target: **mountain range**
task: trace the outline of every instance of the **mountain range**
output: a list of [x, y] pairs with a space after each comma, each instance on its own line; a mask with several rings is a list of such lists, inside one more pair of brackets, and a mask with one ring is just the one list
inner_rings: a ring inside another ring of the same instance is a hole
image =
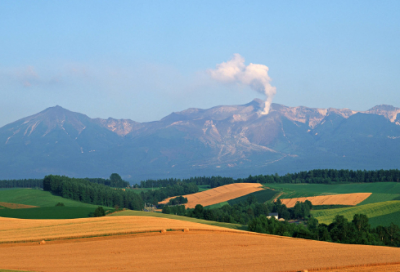
[[40, 178], [49, 174], [57, 174], [75, 177], [108, 177], [112, 172], [117, 172], [126, 180], [135, 181], [151, 178], [180, 177], [220, 175], [238, 177], [259, 174], [284, 173], [320, 168], [353, 169], [387, 169], [400, 168], [400, 108], [386, 105], [376, 106], [369, 110], [361, 112], [344, 109], [324, 109], [301, 107], [289, 107], [273, 103], [269, 115], [260, 115], [264, 102], [256, 99], [247, 104], [235, 106], [219, 106], [208, 109], [191, 108], [180, 112], [175, 112], [158, 121], [141, 123], [126, 119], [93, 119], [83, 114], [69, 111], [59, 106], [49, 108], [37, 114], [24, 118], [0, 128], [0, 179], [27, 178]]

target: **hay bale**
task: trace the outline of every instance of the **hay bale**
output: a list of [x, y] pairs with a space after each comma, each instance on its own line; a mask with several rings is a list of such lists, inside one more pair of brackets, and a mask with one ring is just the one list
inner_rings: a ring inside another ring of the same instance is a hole
[[164, 229], [163, 228], [160, 232], [161, 234], [166, 233], [166, 230]]
[[184, 230], [183, 228], [183, 232], [189, 232], [189, 228], [185, 228]]
[[42, 242], [41, 240], [39, 244], [42, 245], [46, 244], [45, 240], [42, 240]]

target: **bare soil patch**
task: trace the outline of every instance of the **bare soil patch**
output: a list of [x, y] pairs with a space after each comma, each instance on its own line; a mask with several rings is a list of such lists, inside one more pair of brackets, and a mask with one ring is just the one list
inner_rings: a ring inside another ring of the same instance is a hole
[[37, 208], [37, 206], [28, 205], [13, 203], [4, 202], [0, 202], [0, 206], [11, 209], [18, 209], [33, 208]]
[[[399, 248], [338, 244], [300, 239], [280, 237], [269, 235], [248, 234], [243, 232], [193, 231], [191, 228], [189, 232], [170, 232], [139, 236], [131, 236], [90, 240], [59, 242], [48, 242], [43, 245], [35, 244], [30, 245], [0, 246], [1, 265], [3, 269], [16, 269], [36, 271], [208, 271], [311, 271], [326, 267], [333, 267], [356, 266], [357, 270], [320, 270], [324, 271], [371, 271], [373, 270], [360, 270], [359, 266], [377, 263], [389, 263], [398, 262]], [[384, 271], [375, 266], [374, 271]]]
[[[254, 192], [263, 190], [261, 183], [235, 183], [222, 186], [212, 189], [201, 192], [196, 193], [182, 196], [188, 199], [188, 203], [185, 204], [186, 208], [194, 208], [197, 204], [201, 204], [203, 206], [207, 206], [223, 202], [243, 196]], [[168, 203], [171, 198], [169, 198], [159, 203], [164, 204]]]
[[356, 205], [360, 203], [369, 197], [372, 193], [352, 193], [350, 194], [345, 194], [327, 195], [310, 197], [306, 197], [286, 199], [281, 199], [282, 203], [286, 205], [289, 209], [290, 208], [294, 207], [297, 202], [303, 202], [308, 200], [314, 205]]

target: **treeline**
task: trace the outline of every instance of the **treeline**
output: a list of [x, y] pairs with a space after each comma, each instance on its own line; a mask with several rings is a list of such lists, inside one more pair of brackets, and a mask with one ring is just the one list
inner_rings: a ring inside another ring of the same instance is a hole
[[144, 207], [143, 201], [139, 195], [129, 190], [118, 189], [114, 189], [104, 185], [92, 182], [86, 179], [79, 179], [63, 176], [47, 175], [43, 181], [43, 190], [52, 192], [52, 193], [66, 198], [91, 204], [113, 207], [117, 206], [121, 208], [127, 208], [136, 210], [140, 210]]
[[122, 179], [119, 174], [115, 173], [112, 173], [109, 179], [95, 178], [84, 178], [87, 180], [94, 183], [102, 184], [106, 186], [118, 188], [123, 188], [130, 187], [130, 186], [129, 182], [122, 180]]
[[250, 221], [248, 225], [248, 230], [255, 232], [272, 234], [276, 235], [301, 238], [333, 242], [352, 244], [380, 245], [391, 246], [400, 246], [400, 228], [392, 222], [388, 227], [379, 226], [375, 228], [371, 228], [368, 222], [368, 216], [361, 214], [355, 214], [352, 221], [350, 222], [341, 215], [337, 215], [332, 223], [328, 225], [324, 224], [319, 224], [318, 220], [312, 217], [309, 218], [306, 225], [278, 221], [273, 218], [268, 219], [264, 216], [260, 216]]
[[198, 192], [199, 190], [198, 186], [194, 183], [186, 183], [180, 182], [171, 186], [167, 185], [169, 186], [152, 191], [141, 192], [140, 195], [142, 199], [145, 203], [150, 203], [156, 205], [161, 201], [167, 198], [175, 196], [179, 196]]
[[0, 180], [0, 188], [43, 188], [43, 179], [22, 179], [20, 180]]
[[279, 201], [272, 203], [259, 203], [256, 197], [250, 195], [246, 200], [233, 205], [225, 205], [219, 208], [208, 209], [199, 204], [193, 209], [185, 209], [185, 205], [175, 206], [164, 206], [162, 212], [168, 214], [173, 214], [194, 217], [200, 219], [230, 223], [236, 223], [244, 225], [261, 215], [266, 216], [270, 213], [278, 213], [278, 216], [286, 220], [297, 219], [304, 219], [309, 217], [312, 206], [311, 202], [307, 201], [303, 203], [298, 202], [294, 207], [289, 209]]
[[156, 180], [150, 179], [145, 181], [141, 181], [139, 187], [142, 188], [147, 188], [162, 187], [171, 186], [180, 183], [193, 183], [197, 185], [208, 185], [212, 188], [213, 188], [228, 184], [235, 183], [235, 179], [228, 177], [215, 176], [211, 176], [213, 177], [193, 177], [186, 179], [175, 179], [177, 178], [161, 179]]
[[[19, 180], [0, 180], [0, 188], [43, 188], [43, 179], [21, 179]], [[83, 178], [86, 180], [90, 182], [100, 184], [111, 187], [119, 188], [123, 188], [130, 187], [130, 186], [129, 182], [122, 180], [122, 178], [116, 173], [111, 174], [111, 175], [109, 179], [96, 178]]]
[[[171, 206], [163, 206], [163, 213], [180, 215], [198, 218], [208, 220], [246, 225], [249, 231], [292, 237], [303, 238], [324, 241], [354, 244], [400, 246], [400, 227], [392, 223], [386, 227], [380, 226], [373, 228], [370, 227], [367, 216], [362, 214], [356, 214], [351, 222], [339, 214], [330, 225], [319, 224], [318, 220], [312, 217], [310, 213], [312, 206], [311, 202], [307, 201], [303, 203], [298, 202], [293, 208], [288, 208], [278, 200], [276, 203], [258, 203], [256, 197], [248, 197], [248, 199], [232, 206], [226, 205], [220, 208], [208, 209], [200, 205], [196, 205], [195, 209], [185, 209], [185, 205]], [[279, 218], [284, 218], [285, 220], [276, 220], [274, 216], [267, 217], [271, 212], [278, 213]], [[296, 222], [288, 222], [294, 218]]]
[[44, 178], [43, 183], [43, 189], [57, 195], [70, 199], [86, 203], [112, 207], [127, 208], [135, 210], [142, 210], [144, 206], [144, 203], [156, 204], [166, 198], [174, 196], [188, 194], [198, 192], [198, 187], [193, 183], [185, 184], [187, 183], [177, 184], [152, 191], [142, 192], [138, 194], [131, 190], [111, 188], [103, 184], [92, 182], [87, 179], [81, 179], [71, 178], [64, 176], [49, 175]]
[[208, 177], [193, 177], [186, 179], [162, 179], [141, 181], [139, 187], [143, 188], [162, 187], [170, 186], [179, 183], [194, 183], [197, 185], [208, 185], [212, 188], [233, 183], [320, 183], [324, 184], [341, 183], [359, 183], [382, 182], [400, 182], [400, 170], [373, 170], [369, 171], [365, 170], [347, 170], [325, 169], [316, 169], [316, 170], [297, 172], [299, 173], [288, 174], [281, 176], [277, 174], [273, 175], [262, 175], [250, 176], [246, 178], [241, 178], [235, 179], [227, 177], [216, 176]]

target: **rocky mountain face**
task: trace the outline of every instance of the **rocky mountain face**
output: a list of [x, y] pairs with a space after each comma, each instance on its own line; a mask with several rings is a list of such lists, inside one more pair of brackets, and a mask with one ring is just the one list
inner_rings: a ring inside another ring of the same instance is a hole
[[171, 114], [158, 121], [145, 123], [140, 123], [125, 119], [92, 119], [85, 115], [69, 111], [58, 106], [48, 109], [0, 128], [0, 179], [42, 177], [48, 174], [61, 174], [78, 177], [107, 177], [113, 172], [118, 172], [126, 179], [134, 181], [147, 178], [184, 177], [199, 175], [221, 175], [237, 177], [265, 173], [283, 173], [320, 168], [373, 169], [399, 168], [400, 159], [400, 109], [382, 104], [364, 112], [358, 112], [347, 109], [316, 109], [304, 107], [288, 107], [273, 103], [269, 115], [261, 115], [262, 101], [257, 99], [245, 105], [233, 106], [219, 106], [209, 109], [189, 109]]

